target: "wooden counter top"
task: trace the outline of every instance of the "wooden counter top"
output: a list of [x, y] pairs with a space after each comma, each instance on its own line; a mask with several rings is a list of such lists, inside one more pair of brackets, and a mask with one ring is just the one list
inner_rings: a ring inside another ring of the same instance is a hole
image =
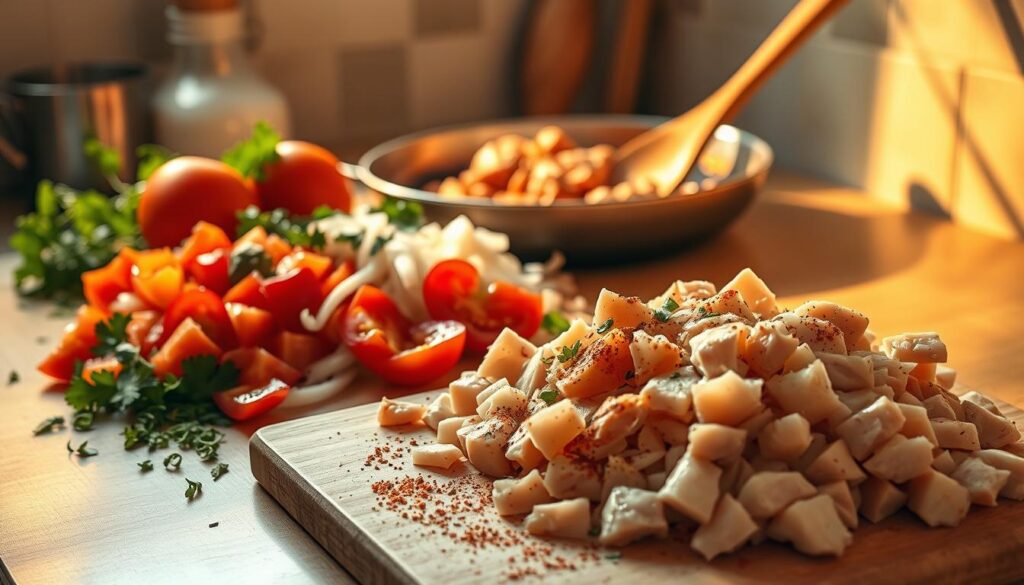
[[[159, 463], [168, 452], [123, 451], [120, 421], [103, 421], [89, 434], [66, 430], [34, 438], [30, 430], [45, 417], [70, 414], [60, 393], [41, 391], [48, 382], [33, 367], [57, 338], [68, 314], [55, 315], [52, 305], [17, 300], [10, 283], [14, 257], [0, 256], [0, 427], [0, 582], [33, 583], [223, 581], [245, 583], [351, 582], [351, 578], [256, 484], [249, 471], [247, 440], [256, 425], [240, 425], [229, 429], [220, 457], [232, 470], [215, 483], [209, 476], [209, 467], [187, 452], [180, 472], [165, 472]], [[960, 383], [1018, 405], [1024, 405], [1024, 337], [1019, 330], [1024, 319], [1024, 244], [999, 241], [931, 218], [884, 209], [851, 191], [791, 176], [778, 175], [771, 179], [766, 193], [736, 225], [713, 242], [673, 256], [577, 274], [582, 292], [593, 298], [602, 286], [645, 297], [656, 295], [673, 279], [707, 279], [721, 285], [743, 266], [753, 267], [789, 306], [811, 298], [828, 299], [860, 309], [872, 319], [871, 328], [881, 334], [914, 330], [939, 330], [950, 349], [950, 364], [960, 372]], [[313, 408], [274, 412], [263, 424], [377, 400], [386, 388], [364, 375], [353, 388], [328, 403]], [[85, 461], [68, 456], [64, 445], [70, 437], [76, 445], [85, 439], [101, 453]], [[185, 477], [203, 481], [203, 495], [189, 504], [184, 497]], [[142, 475], [135, 463], [152, 458], [157, 469]], [[21, 382], [6, 386], [8, 371], [19, 372]]]

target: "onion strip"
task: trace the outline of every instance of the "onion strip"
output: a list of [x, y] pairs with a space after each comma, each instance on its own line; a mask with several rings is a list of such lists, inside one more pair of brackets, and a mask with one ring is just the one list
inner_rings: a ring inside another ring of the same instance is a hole
[[287, 396], [280, 406], [284, 408], [289, 408], [305, 406], [321, 402], [339, 393], [350, 385], [358, 373], [358, 368], [350, 368], [327, 380], [319, 383], [306, 386], [292, 388]]
[[308, 309], [304, 309], [300, 317], [303, 326], [310, 332], [319, 332], [326, 325], [334, 311], [338, 309], [346, 299], [362, 286], [377, 281], [385, 272], [385, 267], [379, 257], [375, 257], [368, 264], [340, 283], [330, 292], [319, 309], [318, 314], [314, 317]]

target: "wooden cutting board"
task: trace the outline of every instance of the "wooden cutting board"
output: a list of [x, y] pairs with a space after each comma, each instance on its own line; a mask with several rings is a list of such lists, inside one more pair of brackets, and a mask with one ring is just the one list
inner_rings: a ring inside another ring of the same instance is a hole
[[[863, 519], [842, 559], [810, 559], [781, 544], [769, 542], [705, 563], [679, 538], [637, 543], [619, 551], [576, 542], [540, 540], [524, 533], [515, 521], [502, 520], [489, 505], [489, 483], [466, 466], [446, 475], [412, 466], [406, 451], [412, 444], [433, 442], [433, 433], [424, 427], [395, 430], [378, 428], [375, 421], [376, 404], [370, 404], [264, 427], [250, 441], [252, 472], [261, 485], [343, 566], [365, 585], [392, 583], [476, 583], [485, 579], [495, 581], [612, 583], [628, 578], [637, 583], [679, 583], [682, 577], [696, 583], [920, 583], [1011, 582], [1024, 579], [1024, 503], [1002, 500], [997, 508], [973, 508], [964, 522], [956, 529], [929, 529], [906, 510], [875, 526]], [[433, 490], [422, 512], [415, 497], [397, 498], [398, 485], [413, 485], [417, 477]], [[1020, 424], [1024, 422], [1024, 411], [1000, 402], [1001, 410]], [[436, 391], [403, 398], [426, 403], [436, 396]], [[391, 486], [391, 504], [374, 491], [387, 492]], [[415, 522], [418, 512], [435, 520]], [[447, 520], [443, 529], [436, 520]]]

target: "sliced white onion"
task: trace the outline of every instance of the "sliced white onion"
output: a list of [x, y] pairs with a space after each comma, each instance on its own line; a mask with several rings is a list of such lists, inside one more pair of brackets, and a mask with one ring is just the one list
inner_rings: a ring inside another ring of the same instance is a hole
[[376, 257], [374, 260], [337, 285], [328, 295], [315, 317], [308, 309], [303, 310], [301, 317], [302, 324], [309, 332], [318, 332], [325, 326], [334, 312], [346, 299], [363, 285], [377, 282], [385, 271], [385, 265]]
[[288, 395], [280, 406], [286, 408], [305, 406], [322, 402], [334, 396], [349, 386], [358, 373], [358, 368], [351, 368], [327, 380], [319, 383], [306, 386], [292, 388]]
[[304, 377], [307, 384], [316, 384], [327, 380], [342, 371], [348, 368], [355, 363], [355, 357], [346, 347], [342, 345], [334, 352], [318, 360], [309, 366], [306, 371]]

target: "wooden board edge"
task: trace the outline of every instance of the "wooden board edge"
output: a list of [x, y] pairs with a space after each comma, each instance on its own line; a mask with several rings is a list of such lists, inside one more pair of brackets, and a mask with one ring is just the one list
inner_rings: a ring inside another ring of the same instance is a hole
[[[251, 471], [260, 486], [272, 496], [294, 520], [363, 585], [418, 584], [417, 580], [398, 562], [367, 532], [360, 529], [352, 519], [342, 512], [296, 470], [287, 464], [263, 437], [262, 428], [252, 436], [249, 443]], [[287, 479], [283, 476], [290, 474], [301, 477]], [[288, 485], [299, 486], [289, 490]], [[330, 526], [333, 521], [338, 528]]]

